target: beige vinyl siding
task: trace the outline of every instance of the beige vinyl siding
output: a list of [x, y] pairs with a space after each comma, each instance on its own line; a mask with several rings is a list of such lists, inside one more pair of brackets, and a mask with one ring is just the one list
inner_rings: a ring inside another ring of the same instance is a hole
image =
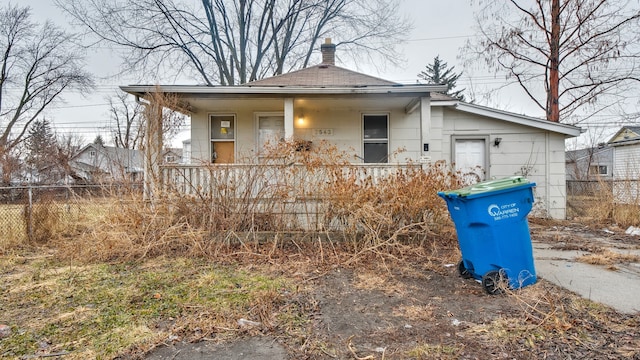
[[[294, 138], [315, 141], [326, 140], [336, 145], [338, 149], [348, 154], [362, 156], [362, 114], [389, 114], [389, 154], [398, 154], [388, 160], [392, 163], [402, 163], [419, 160], [421, 148], [420, 131], [420, 118], [418, 110], [409, 115], [404, 112], [404, 106], [409, 100], [399, 101], [395, 99], [388, 100], [382, 99], [343, 100], [335, 99], [295, 99], [294, 104]], [[284, 103], [282, 99], [261, 99], [259, 100], [243, 100], [209, 101], [201, 103], [196, 113], [192, 114], [192, 157], [195, 165], [199, 161], [209, 161], [209, 131], [208, 118], [209, 114], [222, 113], [236, 115], [236, 158], [238, 162], [249, 162], [255, 152], [257, 133], [254, 114], [262, 112], [283, 112]], [[314, 129], [332, 129], [333, 135], [314, 135]], [[305, 124], [298, 124], [297, 119], [300, 114], [304, 115]]]
[[[488, 141], [488, 178], [498, 178], [522, 174], [537, 184], [535, 211], [556, 218], [565, 218], [565, 202], [564, 135], [528, 126], [457, 110], [453, 107], [431, 106], [430, 119], [421, 126], [420, 109], [407, 114], [404, 109], [411, 99], [390, 97], [373, 99], [299, 98], [294, 99], [294, 138], [316, 142], [325, 139], [349, 155], [363, 156], [362, 114], [389, 114], [389, 155], [402, 149], [396, 156], [390, 156], [389, 163], [405, 163], [409, 161], [420, 161], [423, 143], [429, 143], [429, 151], [424, 154], [432, 163], [441, 160], [451, 163], [452, 159], [452, 139], [459, 137], [478, 137]], [[258, 99], [250, 100], [202, 101], [196, 104], [197, 112], [192, 115], [192, 158], [209, 162], [209, 133], [208, 116], [212, 113], [236, 114], [236, 158], [238, 162], [252, 162], [255, 152], [257, 137], [255, 114], [262, 112], [282, 112], [284, 108], [284, 99]], [[332, 129], [332, 135], [314, 135], [314, 129]], [[306, 122], [301, 125], [296, 121], [302, 113]], [[494, 146], [494, 139], [501, 137], [500, 146]], [[426, 138], [421, 140], [421, 133], [426, 134]]]
[[[415, 111], [410, 114], [406, 114], [403, 109], [396, 109], [390, 112], [390, 120], [389, 147], [390, 155], [389, 162], [393, 163], [397, 162], [402, 163], [406, 163], [409, 161], [417, 161], [420, 159], [421, 151], [420, 126], [420, 120], [419, 111]], [[398, 153], [393, 156], [394, 152]]]
[[637, 204], [640, 200], [640, 144], [633, 144], [624, 146], [615, 146], [614, 151], [613, 174], [615, 182], [613, 190], [616, 201], [623, 203]]
[[613, 175], [615, 180], [636, 180], [640, 179], [640, 144], [632, 144], [634, 145], [618, 146], [614, 147], [614, 154]]
[[[541, 215], [546, 215], [556, 218], [564, 218], [566, 199], [564, 156], [564, 135], [530, 127], [445, 108], [440, 111], [432, 111], [432, 124], [442, 124], [442, 151], [438, 157], [433, 159], [451, 161], [452, 157], [452, 139], [458, 136], [469, 136], [488, 137], [489, 141], [489, 167], [486, 171], [489, 178], [499, 178], [517, 175], [524, 175], [530, 180], [536, 183], [534, 211]], [[501, 138], [499, 146], [494, 146], [494, 139]], [[432, 135], [438, 134], [440, 129], [432, 129]], [[432, 137], [431, 142], [435, 144], [436, 140]]]

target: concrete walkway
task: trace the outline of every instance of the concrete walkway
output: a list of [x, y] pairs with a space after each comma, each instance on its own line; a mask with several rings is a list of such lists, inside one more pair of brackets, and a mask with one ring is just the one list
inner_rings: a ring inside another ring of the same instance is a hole
[[[583, 297], [608, 306], [622, 313], [637, 314], [640, 310], [640, 264], [616, 265], [619, 270], [610, 270], [603, 266], [592, 265], [574, 261], [578, 257], [588, 253], [574, 250], [569, 251], [552, 249], [550, 244], [533, 241], [536, 271], [538, 276], [567, 289]], [[625, 252], [640, 255], [640, 250], [625, 250]]]

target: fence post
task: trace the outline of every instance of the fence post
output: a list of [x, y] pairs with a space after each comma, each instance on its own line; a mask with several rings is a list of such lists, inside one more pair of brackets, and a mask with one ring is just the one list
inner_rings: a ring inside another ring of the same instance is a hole
[[27, 218], [27, 222], [28, 240], [33, 243], [33, 223], [32, 219], [33, 201], [32, 188], [30, 184], [28, 187], [28, 197]]

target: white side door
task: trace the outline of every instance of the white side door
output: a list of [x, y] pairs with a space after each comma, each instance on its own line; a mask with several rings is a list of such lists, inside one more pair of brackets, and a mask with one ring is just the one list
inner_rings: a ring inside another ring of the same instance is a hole
[[486, 168], [486, 145], [484, 139], [455, 139], [455, 166], [456, 170], [463, 174], [465, 182], [473, 183], [485, 180]]

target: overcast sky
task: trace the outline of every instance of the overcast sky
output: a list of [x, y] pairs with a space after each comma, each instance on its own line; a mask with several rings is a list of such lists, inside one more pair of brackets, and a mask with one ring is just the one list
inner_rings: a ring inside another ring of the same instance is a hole
[[[400, 47], [403, 56], [406, 60], [401, 67], [388, 67], [383, 69], [367, 68], [353, 69], [358, 71], [401, 83], [415, 83], [420, 72], [438, 56], [457, 72], [462, 71], [463, 66], [458, 58], [458, 54], [465, 41], [474, 35], [473, 22], [473, 10], [469, 0], [401, 0], [400, 13], [409, 17], [414, 22], [414, 29], [407, 42]], [[89, 53], [87, 60], [88, 70], [97, 76], [97, 87], [89, 94], [69, 93], [65, 95], [66, 103], [49, 110], [45, 116], [50, 119], [58, 132], [74, 132], [83, 135], [87, 141], [92, 141], [98, 133], [108, 142], [112, 141], [108, 130], [109, 120], [108, 108], [105, 97], [119, 91], [118, 86], [130, 84], [132, 80], [115, 77], [120, 59], [105, 49]], [[519, 91], [508, 91], [503, 93], [488, 105], [517, 113], [540, 117], [544, 115], [540, 110], [535, 108]], [[23, 0], [22, 4], [29, 4], [33, 10], [34, 20], [40, 22], [49, 19], [59, 26], [69, 28], [67, 18], [52, 4], [53, 0]], [[498, 86], [504, 81], [486, 73], [464, 69], [464, 77], [458, 81], [458, 88], [470, 88], [472, 82], [476, 88]], [[188, 131], [183, 131], [174, 142], [173, 146], [180, 146], [180, 141], [189, 137]], [[336, 65], [349, 67], [347, 63]]]

